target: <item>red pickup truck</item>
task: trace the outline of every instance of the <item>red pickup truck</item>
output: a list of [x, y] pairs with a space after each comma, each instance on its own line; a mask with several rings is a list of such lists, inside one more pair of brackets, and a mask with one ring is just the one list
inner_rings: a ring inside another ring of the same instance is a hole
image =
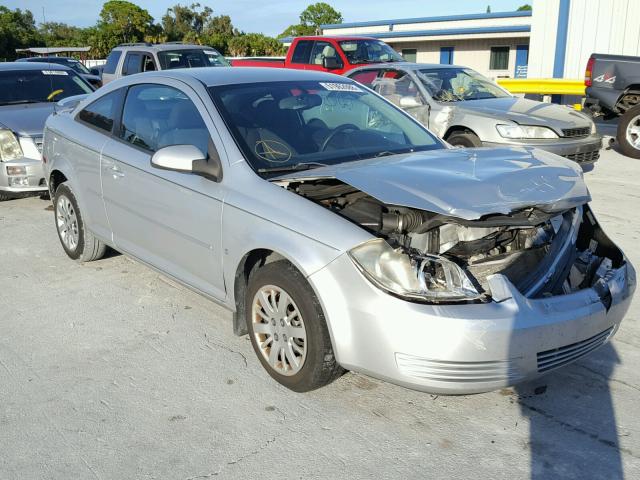
[[239, 59], [231, 60], [232, 66], [245, 67], [259, 67], [288, 68], [308, 70], [325, 71], [338, 74], [343, 74], [352, 69], [367, 64], [394, 62], [404, 62], [403, 57], [385, 43], [374, 38], [349, 36], [337, 37], [307, 36], [295, 38], [290, 46], [285, 60], [265, 58]]

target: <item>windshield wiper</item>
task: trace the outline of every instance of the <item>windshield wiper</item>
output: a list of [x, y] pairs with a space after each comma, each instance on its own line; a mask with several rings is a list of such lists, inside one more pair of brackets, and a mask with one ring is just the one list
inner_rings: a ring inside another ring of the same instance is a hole
[[275, 167], [260, 168], [256, 171], [259, 173], [273, 173], [295, 171], [301, 171], [319, 167], [324, 167], [328, 165], [318, 162], [306, 162], [304, 163], [299, 163], [290, 165], [286, 165]]

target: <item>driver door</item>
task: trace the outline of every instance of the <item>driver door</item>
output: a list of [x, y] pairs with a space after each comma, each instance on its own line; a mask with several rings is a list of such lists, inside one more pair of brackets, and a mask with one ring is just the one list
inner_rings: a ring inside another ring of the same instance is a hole
[[[222, 272], [221, 231], [223, 185], [200, 176], [155, 168], [151, 164], [151, 158], [155, 151], [165, 146], [185, 144], [197, 146], [205, 155], [221, 143], [215, 132], [204, 106], [195, 93], [179, 81], [164, 80], [159, 84], [150, 79], [147, 83], [130, 86], [124, 101], [121, 120], [113, 139], [106, 144], [103, 150], [101, 168], [103, 199], [114, 242], [117, 248], [201, 291], [219, 299], [224, 299], [225, 291]], [[224, 150], [220, 147], [217, 152], [224, 155]]]

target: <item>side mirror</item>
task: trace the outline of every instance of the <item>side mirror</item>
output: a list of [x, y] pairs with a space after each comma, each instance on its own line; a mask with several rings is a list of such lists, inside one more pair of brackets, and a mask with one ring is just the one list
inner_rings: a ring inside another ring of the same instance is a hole
[[323, 57], [323, 66], [325, 69], [332, 70], [342, 68], [342, 65], [338, 58], [334, 57]]
[[155, 152], [151, 159], [151, 165], [156, 168], [186, 173], [193, 173], [209, 179], [218, 182], [222, 179], [222, 168], [220, 159], [217, 153], [207, 160], [206, 155], [197, 147], [193, 145], [173, 145], [162, 148]]
[[405, 96], [400, 98], [400, 107], [403, 108], [407, 108], [418, 107], [423, 106], [423, 104], [419, 99], [414, 96]]

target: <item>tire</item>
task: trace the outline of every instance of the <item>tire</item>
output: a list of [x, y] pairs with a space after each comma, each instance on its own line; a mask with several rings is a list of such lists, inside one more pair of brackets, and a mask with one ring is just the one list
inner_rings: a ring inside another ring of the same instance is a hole
[[454, 132], [448, 137], [446, 141], [451, 145], [457, 147], [469, 148], [473, 148], [482, 147], [482, 143], [478, 136], [472, 132], [466, 131], [468, 132]]
[[[623, 154], [631, 158], [640, 159], [640, 105], [636, 105], [626, 111], [624, 115], [621, 116], [618, 124], [617, 135], [616, 137], [619, 147]], [[635, 145], [631, 142], [635, 141]]]
[[[327, 385], [345, 372], [336, 362], [323, 311], [315, 294], [302, 274], [287, 261], [278, 261], [262, 266], [250, 276], [245, 301], [246, 321], [252, 345], [259, 360], [270, 376], [284, 386], [296, 392], [307, 392]], [[298, 362], [292, 361], [292, 354]], [[265, 305], [272, 307], [271, 312]]]
[[0, 191], [0, 201], [7, 201], [12, 199], [15, 198], [15, 197], [10, 194]]
[[106, 249], [106, 245], [95, 237], [85, 226], [76, 198], [72, 191], [67, 185], [63, 183], [56, 190], [53, 203], [54, 207], [54, 216], [57, 233], [62, 246], [66, 253], [71, 259], [83, 262], [87, 262], [97, 260], [103, 257]]

